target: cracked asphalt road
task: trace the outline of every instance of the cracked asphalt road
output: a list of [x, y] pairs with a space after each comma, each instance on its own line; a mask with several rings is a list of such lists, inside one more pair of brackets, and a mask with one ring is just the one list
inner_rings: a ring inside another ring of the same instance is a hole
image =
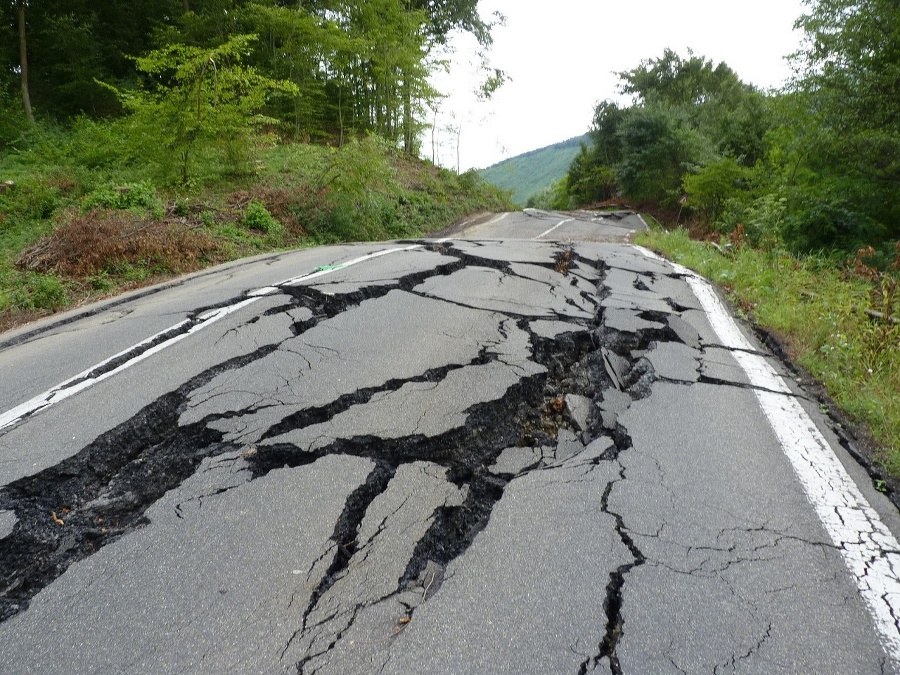
[[642, 223], [632, 214], [505, 214], [463, 228], [448, 239], [324, 248], [243, 261], [0, 337], [0, 673], [572, 673], [900, 673], [898, 514], [839, 444], [804, 393], [748, 331], [721, 312], [716, 295], [699, 277], [624, 242]]

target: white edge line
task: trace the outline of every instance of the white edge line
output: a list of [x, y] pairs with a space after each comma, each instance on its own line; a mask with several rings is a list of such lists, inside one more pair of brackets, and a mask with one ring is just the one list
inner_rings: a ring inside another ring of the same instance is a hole
[[325, 276], [339, 270], [347, 268], [363, 262], [394, 253], [409, 251], [424, 248], [424, 245], [417, 244], [409, 246], [387, 249], [366, 254], [346, 262], [336, 265], [332, 268], [302, 275], [285, 280], [275, 285], [276, 287], [289, 286], [294, 286], [306, 281]]
[[[183, 327], [192, 321], [186, 320], [158, 333], [70, 378], [49, 390], [0, 415], [0, 431], [26, 417], [66, 399], [154, 355], [236, 311], [257, 301], [260, 297], [252, 297], [235, 304], [206, 313], [200, 322], [188, 330], [154, 346], [115, 368], [92, 378], [86, 378], [91, 372], [141, 346], [152, 342], [161, 335]], [[67, 386], [74, 382], [78, 382], [73, 386]]]
[[[156, 354], [229, 315], [257, 301], [262, 297], [278, 292], [278, 287], [295, 285], [308, 280], [320, 277], [351, 266], [389, 254], [425, 248], [423, 245], [412, 245], [369, 253], [329, 269], [292, 278], [275, 285], [261, 288], [248, 292], [246, 299], [225, 307], [210, 310], [197, 317], [198, 323], [188, 330], [145, 351], [115, 368], [94, 378], [86, 378], [91, 372], [124, 355], [154, 341], [162, 335], [179, 329], [193, 322], [188, 318], [98, 363], [44, 392], [16, 406], [0, 415], [0, 432], [17, 423], [25, 417], [36, 413], [76, 394]], [[67, 386], [74, 382], [79, 382], [73, 386]]]
[[[896, 665], [900, 663], [900, 544], [865, 498], [809, 415], [794, 397], [782, 395], [790, 391], [783, 379], [762, 356], [735, 350], [734, 355], [754, 385], [771, 391], [755, 390], [760, 406], [824, 528], [844, 560], [871, 614], [884, 649]], [[725, 345], [741, 350], [751, 346], [706, 279], [679, 265], [672, 265], [683, 275], [700, 302], [714, 330]], [[646, 249], [635, 246], [646, 256], [659, 260], [664, 260]]]
[[566, 219], [561, 221], [554, 226], [549, 229], [541, 234], [533, 238], [533, 240], [538, 240], [551, 233], [558, 228], [564, 224], [568, 222], [572, 222], [576, 219], [572, 218]]
[[191, 320], [184, 320], [116, 354], [71, 377], [47, 391], [23, 403], [0, 415], [0, 430], [27, 414], [43, 407], [41, 403], [50, 399], [54, 394], [73, 382], [86, 377], [93, 371], [122, 356], [144, 345], [152, 342], [160, 336], [189, 324]]

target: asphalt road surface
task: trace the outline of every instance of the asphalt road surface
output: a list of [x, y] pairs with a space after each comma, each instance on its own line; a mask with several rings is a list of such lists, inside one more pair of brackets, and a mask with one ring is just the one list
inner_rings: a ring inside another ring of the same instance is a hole
[[321, 248], [242, 261], [0, 335], [0, 674], [187, 673], [420, 674], [897, 673], [900, 662], [900, 518], [836, 440], [815, 404], [745, 327], [733, 320], [708, 282], [626, 242], [643, 224], [636, 215], [528, 212], [480, 219], [439, 239]]

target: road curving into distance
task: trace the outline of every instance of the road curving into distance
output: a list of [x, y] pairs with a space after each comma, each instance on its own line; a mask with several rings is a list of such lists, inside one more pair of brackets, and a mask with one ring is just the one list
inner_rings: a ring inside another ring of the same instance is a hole
[[483, 217], [434, 239], [321, 248], [242, 261], [0, 335], [0, 673], [573, 673], [900, 673], [900, 516], [838, 442], [808, 396], [698, 276], [628, 242], [645, 223], [632, 213], [528, 212]]

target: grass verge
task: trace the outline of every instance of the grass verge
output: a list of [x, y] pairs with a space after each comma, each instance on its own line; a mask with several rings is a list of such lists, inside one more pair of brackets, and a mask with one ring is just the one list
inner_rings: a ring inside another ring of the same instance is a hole
[[[669, 232], [655, 230], [638, 236], [636, 242], [696, 271], [725, 289], [735, 306], [752, 322], [775, 335], [787, 348], [789, 357], [823, 385], [829, 397], [855, 422], [871, 435], [877, 447], [874, 459], [895, 479], [900, 478], [900, 335], [900, 325], [890, 319], [900, 312], [895, 310], [896, 275], [877, 274], [858, 259], [855, 269], [842, 269], [832, 260], [822, 257], [796, 257], [782, 251], [764, 251], [745, 246], [722, 252], [710, 243], [692, 240], [684, 230]], [[865, 310], [881, 312], [888, 319], [873, 319]]]

